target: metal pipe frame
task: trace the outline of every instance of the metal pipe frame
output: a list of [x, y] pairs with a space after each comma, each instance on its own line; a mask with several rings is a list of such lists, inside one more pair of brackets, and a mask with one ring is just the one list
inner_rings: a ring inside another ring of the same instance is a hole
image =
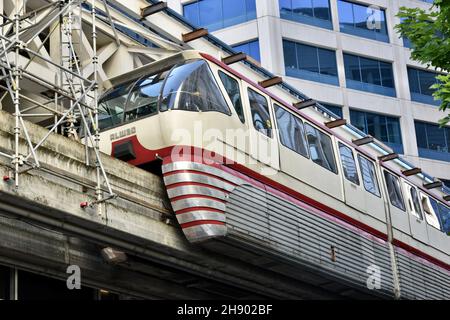
[[[11, 167], [14, 177], [14, 184], [17, 189], [20, 185], [20, 174], [35, 169], [41, 169], [38, 154], [38, 150], [52, 133], [57, 133], [60, 126], [66, 123], [73, 125], [74, 120], [77, 115], [83, 128], [86, 148], [85, 164], [89, 165], [90, 151], [94, 151], [97, 182], [95, 188], [96, 200], [89, 205], [97, 205], [99, 215], [102, 215], [101, 203], [115, 197], [100, 157], [99, 144], [98, 93], [98, 75], [97, 36], [96, 25], [97, 21], [96, 4], [93, 0], [91, 14], [93, 53], [91, 61], [94, 70], [92, 81], [83, 76], [72, 38], [73, 19], [79, 16], [79, 28], [81, 33], [81, 0], [56, 1], [26, 13], [25, 1], [21, 0], [15, 0], [14, 16], [10, 18], [2, 14], [3, 19], [1, 27], [6, 32], [0, 35], [0, 78], [6, 84], [0, 84], [0, 88], [5, 90], [11, 98], [13, 104], [15, 121], [14, 126], [14, 151], [10, 154], [0, 151], [0, 156], [11, 158]], [[40, 53], [41, 49], [59, 25], [60, 40], [65, 37], [68, 53], [66, 61], [55, 62]], [[39, 141], [32, 141], [27, 129], [27, 125], [23, 118], [46, 117], [55, 119], [47, 132]], [[23, 78], [53, 92], [53, 97], [38, 101], [22, 93], [21, 82]], [[36, 57], [55, 68], [56, 73], [54, 82], [28, 70], [28, 66]], [[59, 24], [52, 28], [40, 45], [34, 50], [28, 47], [31, 42], [59, 18]], [[22, 42], [21, 37], [25, 31], [33, 28], [37, 29], [35, 33]], [[27, 154], [21, 154], [20, 145], [20, 139], [25, 140], [28, 146]], [[26, 52], [30, 57], [24, 67], [19, 66], [22, 58], [21, 52]], [[42, 18], [31, 19], [47, 11], [55, 15], [44, 21], [45, 13]], [[113, 22], [105, 1], [103, 1], [110, 24], [114, 26]], [[32, 104], [25, 107], [21, 106], [23, 100]], [[116, 31], [113, 27], [116, 42], [120, 41]], [[80, 9], [78, 15], [73, 12], [78, 8]], [[94, 131], [91, 132], [90, 123]]]

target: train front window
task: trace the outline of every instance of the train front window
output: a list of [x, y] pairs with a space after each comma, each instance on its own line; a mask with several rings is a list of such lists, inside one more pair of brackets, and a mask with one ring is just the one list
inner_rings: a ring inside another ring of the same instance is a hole
[[137, 81], [130, 93], [126, 107], [125, 114], [125, 121], [129, 121], [138, 118], [158, 112], [157, 111], [157, 106], [161, 88], [167, 72], [163, 72], [163, 73], [149, 77], [144, 78]]
[[160, 108], [161, 112], [170, 109], [175, 110], [198, 111], [206, 112], [213, 111], [224, 113], [230, 115], [231, 113], [212, 73], [207, 63], [203, 60], [194, 60], [175, 67], [171, 70], [164, 85]]
[[104, 97], [99, 101], [99, 128], [102, 129], [114, 126], [119, 124], [123, 122], [123, 116], [126, 103], [128, 97], [128, 93], [134, 82], [128, 82], [128, 83], [120, 85], [106, 93]]

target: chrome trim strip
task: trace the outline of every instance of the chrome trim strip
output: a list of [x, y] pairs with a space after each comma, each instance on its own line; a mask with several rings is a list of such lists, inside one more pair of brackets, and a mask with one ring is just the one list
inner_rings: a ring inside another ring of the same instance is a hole
[[183, 209], [195, 207], [203, 207], [214, 208], [225, 212], [226, 208], [226, 206], [224, 203], [210, 199], [196, 198], [192, 197], [194, 198], [182, 199], [174, 201], [171, 201], [172, 207], [175, 212]]
[[209, 224], [202, 224], [204, 225], [199, 225], [186, 228], [182, 229], [187, 239], [191, 242], [198, 242], [221, 236], [225, 236], [227, 233], [227, 228], [225, 225]]
[[168, 186], [176, 183], [189, 182], [196, 182], [206, 184], [229, 191], [230, 192], [234, 190], [235, 186], [232, 185], [219, 179], [199, 174], [189, 173], [178, 173], [171, 175], [164, 177], [164, 182], [166, 186]]
[[181, 224], [201, 220], [212, 220], [224, 222], [226, 221], [226, 217], [224, 213], [203, 210], [199, 210], [199, 211], [188, 212], [176, 215], [176, 217], [180, 225]]
[[167, 191], [169, 198], [173, 198], [179, 196], [187, 195], [192, 194], [197, 194], [209, 196], [223, 200], [227, 200], [227, 194], [224, 192], [212, 188], [200, 186], [196, 186], [192, 185], [192, 186], [187, 185], [185, 186], [181, 186], [173, 188], [167, 189]]
[[178, 170], [192, 170], [204, 172], [220, 177], [224, 179], [232, 182], [237, 185], [242, 184], [242, 180], [220, 169], [216, 168], [206, 165], [194, 162], [184, 161], [176, 162], [167, 164], [162, 166], [163, 173], [166, 173]]

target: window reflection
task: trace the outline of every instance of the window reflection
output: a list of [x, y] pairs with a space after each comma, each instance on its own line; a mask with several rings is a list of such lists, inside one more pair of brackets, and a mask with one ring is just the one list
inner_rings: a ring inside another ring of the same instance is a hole
[[358, 185], [359, 185], [359, 179], [353, 154], [352, 150], [348, 147], [341, 143], [339, 143], [339, 149], [341, 161], [343, 169], [344, 175], [346, 179]]
[[206, 28], [210, 31], [213, 31], [230, 26], [245, 22], [256, 18], [256, 0], [198, 0], [183, 6], [183, 16], [194, 25]]
[[340, 31], [346, 33], [371, 39], [385, 42], [389, 42], [385, 14], [385, 10], [377, 8], [374, 6], [369, 7], [364, 5], [342, 0], [338, 0], [338, 10], [340, 26]]
[[331, 16], [330, 5], [329, 0], [279, 0], [280, 14], [281, 18], [295, 21], [329, 29], [332, 29]]
[[255, 129], [267, 136], [272, 137], [272, 127], [270, 119], [269, 108], [268, 103], [266, 98], [252, 89], [248, 88], [248, 93], [250, 106], [253, 122]]
[[379, 197], [380, 197], [380, 192], [376, 174], [375, 167], [372, 161], [369, 160], [365, 158], [358, 154], [358, 158], [360, 166], [360, 170], [362, 175], [363, 181], [364, 186], [367, 191]]
[[305, 124], [307, 139], [309, 146], [309, 151], [311, 159], [317, 164], [337, 174], [337, 169], [331, 139], [329, 136], [323, 133], [309, 124]]
[[303, 124], [303, 122], [298, 118], [278, 105], [275, 105], [275, 110], [280, 137], [281, 143], [288, 148], [303, 156], [308, 157], [308, 153], [307, 146]]
[[401, 190], [399, 178], [393, 175], [386, 171], [384, 171], [384, 174], [387, 188], [388, 192], [388, 196], [392, 205], [398, 208], [403, 211], [405, 210], [405, 207]]

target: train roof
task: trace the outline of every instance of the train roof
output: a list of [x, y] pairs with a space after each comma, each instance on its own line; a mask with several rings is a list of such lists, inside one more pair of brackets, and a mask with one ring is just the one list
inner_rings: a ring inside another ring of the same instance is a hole
[[109, 79], [112, 86], [116, 86], [127, 82], [150, 74], [154, 74], [167, 69], [178, 63], [188, 60], [197, 59], [205, 59], [199, 51], [193, 50], [186, 50], [177, 53], [168, 57], [163, 58], [159, 60], [146, 64], [131, 71]]

